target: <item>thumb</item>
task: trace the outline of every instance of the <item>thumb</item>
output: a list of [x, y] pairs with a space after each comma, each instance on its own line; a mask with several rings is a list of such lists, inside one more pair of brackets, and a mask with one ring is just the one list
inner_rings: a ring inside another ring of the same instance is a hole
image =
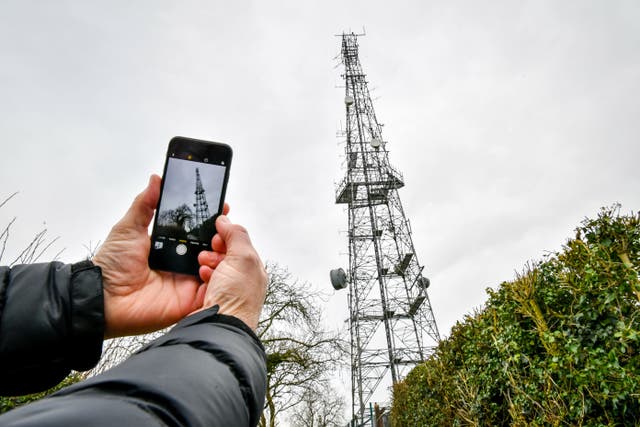
[[216, 229], [218, 233], [223, 240], [227, 249], [227, 254], [234, 253], [240, 253], [247, 250], [253, 250], [253, 247], [247, 231], [243, 226], [231, 223], [229, 219], [224, 215], [220, 215], [216, 221]]
[[147, 186], [135, 199], [127, 212], [120, 222], [120, 225], [125, 227], [148, 228], [152, 218], [159, 199], [161, 179], [158, 175], [153, 174], [150, 178]]

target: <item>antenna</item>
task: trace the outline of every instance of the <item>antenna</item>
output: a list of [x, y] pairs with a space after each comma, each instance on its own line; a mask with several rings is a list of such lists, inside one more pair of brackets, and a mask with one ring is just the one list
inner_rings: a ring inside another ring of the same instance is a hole
[[398, 192], [405, 185], [403, 175], [390, 165], [386, 142], [382, 136], [382, 125], [378, 122], [358, 53], [358, 34], [343, 32], [341, 50], [345, 82], [346, 138], [345, 151], [346, 175], [336, 188], [336, 204], [347, 204], [349, 264], [347, 273], [342, 269], [332, 270], [330, 274], [331, 283], [336, 290], [348, 287], [349, 293], [352, 396], [352, 426], [372, 425], [372, 400], [388, 387], [402, 380], [413, 367], [422, 362], [432, 353], [440, 337], [427, 292], [430, 282], [423, 274], [424, 267], [419, 263], [413, 243], [409, 222], [405, 216]]

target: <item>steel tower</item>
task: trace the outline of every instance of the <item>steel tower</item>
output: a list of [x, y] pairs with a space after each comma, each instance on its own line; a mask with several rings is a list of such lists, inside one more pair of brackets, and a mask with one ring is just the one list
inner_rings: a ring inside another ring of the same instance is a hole
[[347, 204], [348, 220], [349, 269], [346, 275], [342, 269], [331, 271], [332, 284], [337, 289], [349, 286], [350, 327], [353, 425], [362, 425], [370, 420], [371, 397], [382, 382], [387, 387], [401, 380], [414, 367], [430, 354], [440, 338], [427, 292], [429, 281], [424, 275], [414, 248], [409, 222], [405, 216], [398, 192], [404, 185], [403, 175], [389, 164], [387, 146], [382, 136], [382, 126], [378, 123], [358, 54], [357, 34], [342, 34], [341, 58], [344, 68], [346, 118], [345, 151], [346, 175], [336, 188], [336, 204]]
[[196, 191], [195, 189], [196, 202], [194, 205], [196, 211], [195, 226], [198, 227], [211, 216], [209, 212], [208, 204], [206, 200], [204, 187], [203, 189], [198, 167], [196, 170]]

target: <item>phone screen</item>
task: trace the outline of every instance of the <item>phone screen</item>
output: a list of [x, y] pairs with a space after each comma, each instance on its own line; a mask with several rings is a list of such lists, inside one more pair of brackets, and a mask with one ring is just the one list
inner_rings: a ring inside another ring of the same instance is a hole
[[[209, 246], [214, 229], [214, 221], [219, 208], [226, 169], [224, 165], [218, 165], [170, 157], [168, 161], [163, 191], [158, 212], [157, 231], [158, 237], [172, 238], [201, 243], [205, 247]], [[189, 192], [184, 189], [193, 190]]]
[[198, 268], [197, 255], [201, 250], [211, 250], [211, 240], [215, 232], [215, 220], [222, 210], [225, 187], [230, 158], [215, 154], [219, 151], [173, 150], [170, 146], [164, 172], [162, 190], [158, 207], [151, 241], [150, 266], [157, 269], [197, 275]]

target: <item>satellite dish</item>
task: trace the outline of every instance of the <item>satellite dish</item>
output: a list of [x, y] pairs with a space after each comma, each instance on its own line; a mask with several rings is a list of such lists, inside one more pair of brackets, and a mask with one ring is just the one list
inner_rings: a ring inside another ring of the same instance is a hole
[[430, 284], [430, 280], [428, 278], [424, 277], [420, 277], [418, 280], [418, 284], [422, 289], [426, 289], [429, 288]]
[[347, 95], [344, 101], [347, 106], [349, 106], [353, 104], [354, 102], [354, 98], [350, 96]]
[[374, 148], [379, 148], [382, 143], [382, 141], [378, 138], [374, 138], [370, 141], [370, 145]]
[[347, 285], [347, 279], [345, 271], [341, 268], [337, 268], [339, 269], [334, 269], [330, 271], [330, 279], [333, 286], [335, 290], [345, 289]]

